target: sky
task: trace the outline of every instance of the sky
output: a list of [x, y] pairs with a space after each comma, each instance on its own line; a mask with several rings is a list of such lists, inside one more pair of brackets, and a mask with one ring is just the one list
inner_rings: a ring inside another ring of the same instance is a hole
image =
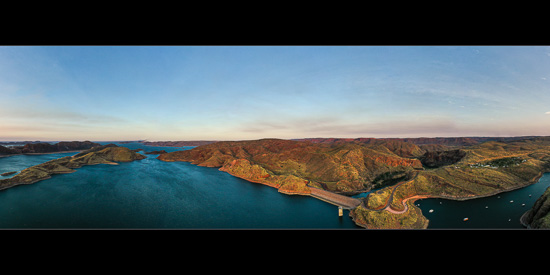
[[245, 140], [267, 138], [287, 139], [321, 137], [357, 138], [362, 137], [429, 137], [550, 135], [550, 47], [542, 46], [0, 46], [0, 141], [21, 141], [30, 140], [53, 141], [81, 140], [102, 141], [133, 140], [167, 141], [186, 140]]

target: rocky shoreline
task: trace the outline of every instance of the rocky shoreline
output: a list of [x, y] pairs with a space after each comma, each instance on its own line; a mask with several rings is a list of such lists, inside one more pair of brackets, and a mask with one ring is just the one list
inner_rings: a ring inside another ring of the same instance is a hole
[[[299, 195], [308, 196], [348, 209], [352, 209], [361, 204], [360, 200], [325, 190], [322, 190], [314, 187], [308, 186], [308, 182], [300, 178], [290, 175], [270, 175], [258, 165], [253, 165], [248, 161], [244, 159], [233, 160], [221, 166], [218, 170], [224, 172], [252, 183], [257, 183], [277, 189], [281, 193], [288, 195]], [[159, 155], [158, 159], [164, 161], [180, 161], [189, 162], [193, 164], [191, 160], [186, 159], [168, 158]], [[194, 165], [209, 167], [218, 167], [220, 166], [195, 164]]]
[[522, 225], [523, 226], [528, 229], [532, 229], [531, 228], [530, 224], [526, 221], [527, 218], [530, 214], [532, 210], [533, 209], [530, 209], [528, 210], [523, 214], [522, 215], [520, 218], [520, 222]]
[[[521, 188], [537, 182], [544, 173], [550, 170], [550, 137], [506, 141], [487, 141], [466, 146], [450, 148], [434, 147], [437, 151], [431, 151], [404, 141], [372, 139], [348, 140], [318, 140], [296, 141], [273, 139], [231, 142], [221, 142], [200, 146], [190, 150], [178, 151], [160, 155], [157, 159], [165, 161], [185, 161], [200, 166], [213, 167], [237, 177], [277, 188], [282, 193], [308, 195], [314, 187], [335, 193], [350, 194], [378, 187], [376, 191], [361, 199], [361, 203], [349, 212], [356, 224], [365, 224], [367, 228], [392, 228], [401, 229], [425, 228], [428, 221], [419, 208], [413, 206], [414, 198], [441, 198], [453, 200], [467, 200], [492, 196]], [[403, 178], [410, 178], [412, 172], [418, 176], [405, 182]], [[432, 169], [421, 169], [427, 164]]]
[[545, 190], [545, 191], [535, 202], [532, 208], [527, 211], [521, 216], [520, 221], [523, 226], [529, 229], [550, 229], [550, 187]]
[[423, 198], [435, 198], [452, 200], [459, 201], [464, 201], [469, 200], [489, 197], [493, 196], [507, 192], [509, 192], [523, 188], [524, 188], [533, 184], [537, 183], [540, 179], [545, 173], [550, 173], [550, 170], [546, 171], [547, 170], [540, 172], [540, 174], [534, 178], [529, 181], [525, 182], [525, 184], [518, 185], [513, 187], [486, 194], [470, 196], [466, 197], [444, 196], [426, 196]]
[[113, 144], [107, 144], [109, 145], [97, 146], [81, 152], [73, 156], [64, 157], [52, 160], [24, 169], [18, 174], [10, 178], [0, 180], [0, 190], [2, 190], [23, 184], [32, 184], [42, 180], [48, 179], [55, 174], [63, 174], [76, 172], [75, 168], [79, 168], [85, 165], [106, 164], [112, 164], [117, 165], [117, 162], [126, 162], [136, 160], [145, 159], [146, 157], [125, 147], [120, 147]]
[[[414, 201], [420, 199], [420, 195], [415, 195], [411, 197], [406, 197], [402, 200], [405, 201], [411, 198], [416, 198], [408, 201], [412, 203], [412, 206], [405, 210], [395, 210], [386, 209], [391, 207], [391, 203], [389, 203], [387, 208], [376, 210], [368, 208], [363, 204], [358, 210], [364, 218], [367, 213], [372, 212], [369, 216], [372, 218], [374, 217], [373, 212], [378, 212], [381, 219], [390, 219], [389, 215], [395, 215], [391, 218], [396, 220], [395, 216], [402, 215], [410, 216], [411, 215], [410, 211], [414, 210], [418, 217], [408, 217], [412, 220], [416, 220], [415, 226], [420, 226], [422, 227], [413, 227], [418, 229], [427, 228], [429, 221], [414, 204]], [[450, 196], [426, 194], [421, 196], [423, 198], [438, 198], [458, 201], [462, 201], [481, 198], [488, 197], [523, 188], [533, 184], [537, 183], [544, 174], [550, 172], [550, 170], [546, 167], [541, 167], [542, 170], [534, 177], [526, 181], [520, 182], [516, 185], [503, 189], [488, 193], [468, 196]], [[353, 211], [351, 213], [355, 223], [365, 228], [372, 228], [372, 225], [363, 219], [359, 219], [357, 216], [358, 214]], [[529, 228], [525, 223], [527, 214], [522, 215], [522, 224]], [[425, 219], [425, 225], [421, 225], [420, 220]], [[390, 212], [387, 214], [382, 212]], [[372, 223], [375, 220], [371, 220]]]
[[12, 172], [7, 172], [0, 174], [0, 176], [9, 176], [14, 174], [18, 172], [16, 171], [10, 171]]

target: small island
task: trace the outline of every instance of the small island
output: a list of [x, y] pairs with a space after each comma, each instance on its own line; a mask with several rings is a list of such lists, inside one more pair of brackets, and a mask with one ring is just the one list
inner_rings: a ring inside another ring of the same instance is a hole
[[14, 174], [18, 172], [16, 171], [10, 171], [12, 172], [7, 172], [0, 174], [0, 176], [9, 176]]

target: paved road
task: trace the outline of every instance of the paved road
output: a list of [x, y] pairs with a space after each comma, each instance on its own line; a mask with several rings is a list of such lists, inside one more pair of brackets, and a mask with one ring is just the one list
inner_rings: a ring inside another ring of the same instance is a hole
[[312, 187], [310, 187], [311, 191], [311, 196], [312, 196], [327, 202], [339, 206], [341, 206], [346, 209], [353, 209], [360, 205], [362, 201], [358, 199], [353, 198], [338, 194]]
[[389, 198], [386, 202], [385, 206], [379, 209], [373, 210], [376, 211], [381, 211], [386, 210], [392, 213], [397, 214], [401, 214], [406, 212], [408, 208], [407, 204], [406, 206], [406, 201], [409, 199], [416, 197], [416, 196], [404, 199], [402, 202], [404, 206], [404, 210], [399, 210], [401, 211], [391, 209], [390, 205], [393, 200], [393, 197], [396, 190], [399, 186], [405, 183], [408, 183], [414, 180], [415, 180], [418, 175], [418, 171], [413, 178], [413, 179], [406, 181], [399, 182], [399, 183], [393, 186], [392, 193], [391, 193]]

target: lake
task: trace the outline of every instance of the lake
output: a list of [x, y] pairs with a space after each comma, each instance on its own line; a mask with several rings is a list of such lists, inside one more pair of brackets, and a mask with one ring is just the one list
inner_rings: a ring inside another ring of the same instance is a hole
[[[22, 185], [0, 191], [0, 228], [50, 228], [73, 229], [77, 228], [94, 229], [102, 228], [141, 229], [325, 229], [359, 229], [348, 216], [350, 211], [345, 211], [344, 217], [338, 217], [338, 207], [311, 197], [285, 195], [268, 186], [249, 182], [220, 171], [216, 168], [201, 167], [185, 162], [163, 162], [156, 159], [157, 155], [146, 155], [147, 159], [116, 165], [102, 164], [82, 167], [70, 174], [53, 175], [52, 178], [29, 185]], [[0, 158], [0, 173], [19, 170], [53, 159], [77, 153], [60, 153], [62, 154], [25, 155]], [[132, 149], [142, 148], [147, 152], [157, 150], [165, 150], [169, 152], [193, 148], [158, 147], [148, 146], [139, 143], [119, 144]]]
[[[201, 167], [185, 162], [163, 162], [156, 159], [157, 155], [146, 155], [147, 159], [116, 165], [102, 164], [82, 167], [70, 174], [53, 175], [52, 178], [29, 185], [22, 185], [0, 191], [0, 228], [50, 228], [73, 229], [79, 228], [94, 229], [102, 228], [141, 229], [361, 229], [349, 218], [349, 211], [345, 209], [343, 217], [338, 217], [338, 207], [311, 197], [281, 194], [274, 188], [240, 179], [214, 168]], [[536, 184], [490, 197], [463, 201], [440, 199], [425, 199], [416, 201], [425, 216], [430, 220], [428, 229], [465, 229], [472, 228], [503, 229], [521, 229], [520, 218], [550, 185], [550, 176], [547, 172]], [[60, 153], [37, 155], [21, 155], [0, 158], [0, 173], [20, 170], [49, 160], [72, 155], [77, 153]], [[146, 151], [165, 150], [169, 152], [189, 149], [194, 147], [156, 147], [135, 143], [117, 144], [133, 149], [141, 148]]]

